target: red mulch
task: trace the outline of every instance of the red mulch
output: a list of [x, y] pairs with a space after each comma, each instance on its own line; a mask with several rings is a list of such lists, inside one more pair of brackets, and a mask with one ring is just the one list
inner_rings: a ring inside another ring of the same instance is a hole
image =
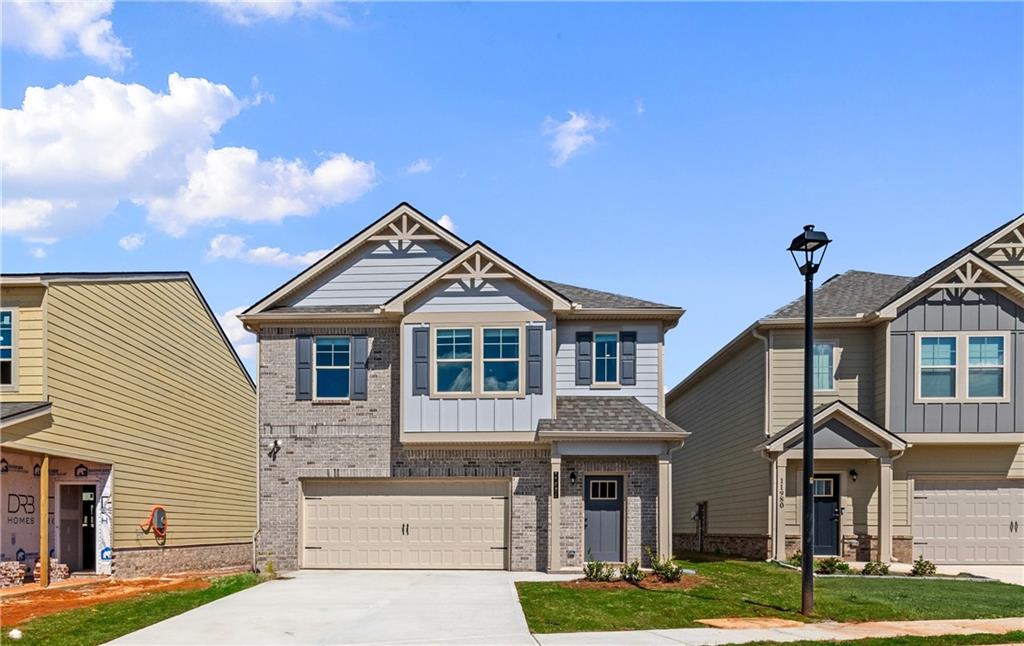
[[608, 581], [604, 582], [598, 581], [588, 581], [584, 579], [562, 582], [562, 586], [570, 589], [587, 590], [622, 590], [637, 587], [650, 591], [678, 591], [691, 589], [706, 583], [706, 579], [702, 577], [693, 575], [685, 575], [677, 582], [666, 582], [653, 575], [648, 575], [644, 580], [636, 584], [621, 580]]

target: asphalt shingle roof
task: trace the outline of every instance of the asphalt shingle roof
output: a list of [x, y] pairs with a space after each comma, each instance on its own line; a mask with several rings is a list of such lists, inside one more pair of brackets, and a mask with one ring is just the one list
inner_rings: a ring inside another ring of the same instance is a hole
[[538, 432], [620, 433], [632, 432], [643, 433], [675, 433], [684, 432], [681, 428], [640, 402], [633, 396], [557, 396], [556, 401], [557, 418], [551, 419], [541, 419], [538, 425]]
[[6, 419], [28, 412], [50, 406], [50, 402], [41, 401], [35, 402], [4, 402], [0, 403], [0, 419]]
[[268, 309], [267, 312], [309, 313], [361, 313], [374, 314], [381, 305], [373, 304], [353, 304], [351, 305], [327, 305], [305, 306], [281, 306]]
[[[852, 270], [832, 277], [814, 291], [814, 309], [816, 318], [845, 317], [876, 311], [915, 279], [911, 277]], [[804, 297], [802, 296], [764, 318], [769, 319], [796, 318], [804, 315]]]
[[612, 309], [617, 308], [676, 308], [676, 306], [666, 305], [628, 296], [546, 280], [542, 282], [571, 301], [580, 304], [584, 308]]

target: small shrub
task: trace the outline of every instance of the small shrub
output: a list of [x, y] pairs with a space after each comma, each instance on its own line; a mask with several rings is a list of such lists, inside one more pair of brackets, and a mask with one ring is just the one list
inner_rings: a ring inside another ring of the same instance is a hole
[[932, 576], [936, 574], [936, 568], [935, 564], [928, 560], [925, 560], [922, 555], [916, 560], [914, 562], [910, 574], [912, 576]]
[[589, 558], [584, 565], [583, 571], [585, 579], [588, 581], [604, 582], [612, 580], [613, 570], [606, 562]]
[[802, 566], [802, 554], [799, 550], [792, 555], [792, 556], [785, 560], [785, 563], [794, 567], [798, 567], [798, 568]]
[[829, 557], [815, 561], [815, 572], [819, 574], [843, 574], [851, 572], [849, 564], [838, 557]]
[[869, 576], [882, 576], [889, 575], [890, 571], [890, 567], [888, 564], [878, 561], [871, 561], [866, 563], [861, 573], [862, 575]]
[[270, 578], [275, 578], [276, 576], [273, 560], [268, 560], [265, 567], [265, 574]]
[[660, 559], [648, 545], [645, 549], [645, 551], [650, 561], [652, 570], [659, 579], [666, 582], [675, 582], [680, 580], [684, 574], [682, 565], [675, 564], [670, 556], [664, 560]]
[[623, 566], [620, 573], [622, 579], [630, 583], [638, 583], [646, 577], [646, 573], [641, 570], [639, 560], [634, 560], [634, 561]]

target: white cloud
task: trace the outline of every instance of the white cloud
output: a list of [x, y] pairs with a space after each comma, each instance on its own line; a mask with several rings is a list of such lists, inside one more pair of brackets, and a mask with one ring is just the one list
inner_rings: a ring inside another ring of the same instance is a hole
[[329, 154], [315, 169], [308, 169], [302, 160], [260, 160], [258, 152], [248, 148], [213, 148], [213, 139], [225, 122], [260, 100], [239, 99], [227, 86], [202, 79], [169, 75], [167, 92], [155, 92], [139, 84], [124, 84], [108, 78], [87, 77], [74, 84], [27, 88], [21, 108], [0, 110], [0, 129], [4, 139], [0, 159], [4, 168], [2, 232], [28, 236], [56, 236], [72, 229], [97, 223], [123, 201], [130, 201], [147, 209], [150, 221], [169, 233], [179, 236], [191, 226], [218, 220], [277, 221], [289, 215], [309, 215], [321, 207], [354, 200], [374, 186], [374, 164], [355, 160], [342, 153]]
[[262, 246], [253, 248], [249, 248], [244, 237], [230, 234], [219, 234], [210, 241], [207, 253], [207, 258], [212, 260], [219, 259], [227, 259], [238, 260], [255, 264], [265, 264], [284, 267], [307, 267], [329, 253], [328, 249], [315, 250], [299, 254], [290, 254], [277, 247]]
[[44, 2], [20, 0], [5, 0], [2, 4], [2, 15], [4, 26], [2, 38], [5, 44], [51, 59], [64, 57], [74, 50], [115, 70], [122, 70], [127, 59], [131, 57], [131, 50], [123, 45], [114, 33], [112, 23], [106, 18], [113, 9], [113, 1], [72, 2]]
[[645, 106], [645, 102], [643, 98], [637, 98], [634, 102], [635, 112], [638, 114], [644, 114], [646, 110]]
[[444, 214], [439, 218], [438, 222], [442, 227], [454, 233], [457, 227], [452, 218], [448, 214]]
[[563, 122], [558, 122], [550, 117], [546, 117], [542, 130], [551, 137], [550, 147], [553, 154], [552, 165], [559, 167], [563, 165], [573, 156], [583, 148], [596, 144], [595, 133], [605, 130], [611, 123], [603, 117], [595, 117], [588, 114], [569, 111], [569, 118]]
[[247, 308], [242, 306], [228, 310], [217, 318], [226, 335], [240, 357], [244, 359], [255, 359], [258, 354], [258, 345], [253, 334], [247, 331], [237, 316]]
[[236, 24], [247, 26], [270, 20], [285, 21], [294, 18], [312, 18], [322, 20], [336, 26], [347, 27], [351, 25], [351, 20], [342, 6], [325, 0], [255, 0], [251, 1], [239, 0], [214, 0], [209, 3], [219, 10], [225, 19]]
[[120, 238], [118, 244], [121, 248], [127, 251], [134, 251], [141, 247], [145, 242], [146, 234], [138, 233], [131, 233]]
[[41, 247], [35, 247], [30, 250], [30, 255], [35, 258], [42, 259], [47, 257], [47, 253], [45, 249]]
[[428, 159], [420, 158], [415, 161], [407, 167], [405, 172], [410, 175], [415, 174], [421, 174], [430, 172], [432, 169], [432, 164]]

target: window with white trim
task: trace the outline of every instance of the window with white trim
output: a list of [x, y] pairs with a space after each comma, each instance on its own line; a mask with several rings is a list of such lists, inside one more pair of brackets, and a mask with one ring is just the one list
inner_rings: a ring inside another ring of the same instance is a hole
[[618, 333], [603, 333], [599, 332], [594, 334], [594, 372], [593, 383], [598, 384], [618, 384]]
[[917, 382], [917, 397], [920, 402], [936, 401], [963, 402], [1006, 401], [1011, 390], [1010, 379], [1011, 350], [1008, 333], [997, 331], [972, 331], [968, 332], [933, 333], [918, 333]]
[[618, 482], [615, 480], [597, 480], [595, 479], [590, 481], [590, 500], [618, 500], [617, 489]]
[[346, 399], [350, 396], [351, 350], [351, 339], [347, 337], [316, 337], [315, 342], [314, 393], [315, 399], [335, 400]]
[[11, 386], [14, 382], [14, 315], [13, 310], [0, 310], [0, 386]]
[[953, 336], [928, 336], [920, 338], [919, 381], [919, 394], [922, 399], [949, 399], [957, 397], [957, 338]]
[[1006, 365], [1004, 348], [1005, 340], [1004, 336], [969, 336], [967, 350], [967, 394], [968, 398], [1003, 398], [1005, 390], [1005, 375]]
[[518, 392], [520, 379], [520, 330], [516, 328], [483, 328], [483, 358], [482, 362], [483, 392]]
[[435, 342], [435, 380], [437, 393], [469, 393], [473, 391], [473, 328], [443, 328], [436, 331]]
[[816, 478], [813, 480], [814, 490], [814, 497], [832, 497], [834, 493], [834, 480], [831, 478]]
[[814, 344], [812, 356], [812, 364], [813, 386], [815, 391], [831, 391], [835, 389], [834, 380], [835, 369], [834, 364], [834, 354], [835, 345], [831, 342], [819, 342]]

